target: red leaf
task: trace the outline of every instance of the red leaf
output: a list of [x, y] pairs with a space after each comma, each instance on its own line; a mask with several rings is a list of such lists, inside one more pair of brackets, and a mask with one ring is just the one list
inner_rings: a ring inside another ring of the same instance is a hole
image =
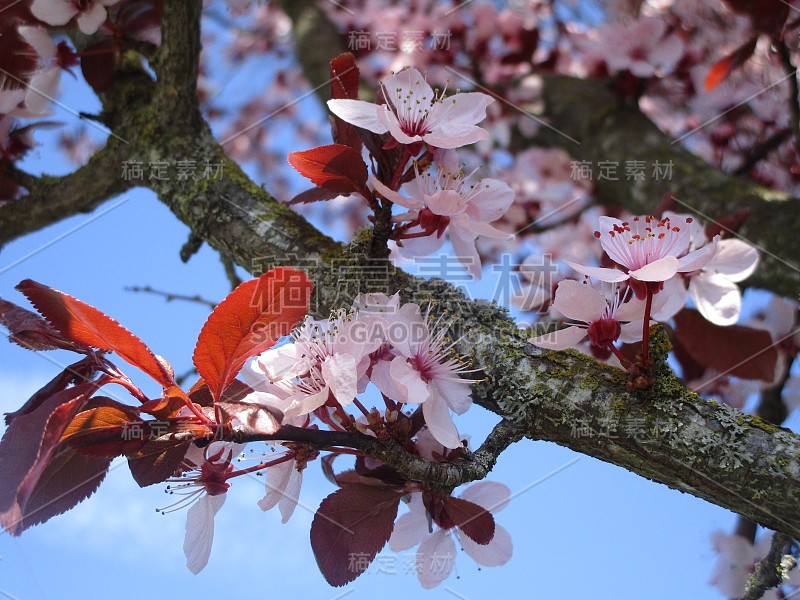
[[66, 339], [42, 317], [33, 312], [20, 307], [10, 302], [0, 299], [0, 322], [9, 329], [10, 333], [9, 339], [23, 347], [32, 350], [75, 349], [72, 343]]
[[312, 181], [318, 187], [341, 194], [346, 194], [363, 190], [368, 177], [367, 167], [359, 153], [351, 147], [340, 144], [332, 144], [298, 152], [291, 152], [288, 156], [288, 162], [301, 174]]
[[93, 360], [89, 358], [86, 358], [67, 367], [59, 374], [34, 394], [21, 408], [16, 411], [6, 414], [5, 419], [6, 425], [10, 425], [13, 420], [20, 416], [31, 412], [56, 393], [64, 390], [69, 386], [73, 384], [85, 383], [89, 381], [95, 372]]
[[472, 502], [460, 498], [450, 497], [444, 500], [444, 510], [454, 526], [458, 527], [462, 532], [478, 544], [485, 545], [491, 542], [494, 536], [495, 528], [495, 522], [491, 513], [482, 507]]
[[[252, 388], [240, 380], [234, 379], [224, 390], [219, 400], [229, 402], [238, 402], [248, 395], [253, 392]], [[215, 403], [208, 386], [201, 377], [192, 387], [189, 391], [189, 398], [196, 404], [203, 406], [211, 406]]]
[[113, 84], [117, 63], [119, 47], [115, 40], [104, 40], [87, 47], [81, 54], [81, 70], [86, 81], [96, 93], [103, 93], [108, 91]]
[[723, 373], [746, 379], [759, 379], [763, 381], [772, 381], [778, 356], [769, 332], [738, 325], [724, 327], [708, 322], [698, 311], [691, 309], [684, 309], [675, 316], [675, 333], [690, 356], [704, 366]]
[[[345, 52], [330, 61], [331, 87], [331, 99], [358, 99], [358, 95], [360, 79], [360, 73], [352, 53]], [[362, 142], [356, 127], [332, 114], [332, 135], [335, 143], [352, 147], [359, 155], [362, 147]]]
[[52, 517], [65, 512], [93, 494], [105, 477], [111, 462], [111, 458], [85, 456], [62, 444], [54, 453], [31, 493], [27, 503], [24, 516], [16, 533], [20, 533], [31, 526], [45, 522]]
[[133, 408], [104, 397], [93, 397], [90, 403], [92, 407], [77, 414], [65, 430], [61, 440], [84, 455], [106, 457], [112, 458], [117, 456], [135, 453], [145, 444], [144, 436], [132, 436], [133, 426], [137, 425], [143, 433], [146, 426]]
[[287, 335], [307, 312], [312, 286], [307, 274], [295, 269], [280, 267], [269, 271], [258, 278], [242, 283], [215, 308], [201, 330], [194, 353], [193, 360], [198, 372], [208, 385], [214, 399], [219, 400], [223, 392], [238, 374], [246, 360], [263, 352], [273, 346], [280, 337]]
[[157, 440], [149, 440], [137, 453], [128, 457], [129, 468], [134, 479], [140, 487], [145, 487], [153, 484], [160, 483], [171, 477], [180, 468], [191, 441], [177, 442]]
[[333, 199], [339, 195], [336, 192], [317, 187], [314, 187], [297, 195], [288, 202], [289, 205], [302, 204], [306, 204]]
[[142, 370], [165, 388], [175, 384], [169, 368], [137, 337], [113, 319], [95, 308], [60, 291], [48, 287], [31, 280], [23, 280], [17, 287], [47, 320], [70, 341], [117, 353], [124, 360]]
[[45, 471], [63, 432], [76, 413], [83, 407], [88, 397], [95, 389], [95, 383], [85, 383], [56, 393], [40, 403], [35, 409], [14, 418], [0, 441], [0, 525], [15, 536], [22, 532], [28, 502], [40, 478]]
[[704, 81], [704, 88], [707, 92], [712, 90], [728, 77], [732, 71], [746, 62], [749, 57], [753, 54], [758, 37], [756, 36], [732, 52], [715, 63], [710, 69]]
[[375, 487], [352, 484], [336, 491], [323, 500], [313, 520], [310, 533], [312, 549], [321, 572], [330, 585], [341, 586], [351, 582], [363, 572], [387, 542], [392, 532], [400, 500], [403, 494], [385, 487]]

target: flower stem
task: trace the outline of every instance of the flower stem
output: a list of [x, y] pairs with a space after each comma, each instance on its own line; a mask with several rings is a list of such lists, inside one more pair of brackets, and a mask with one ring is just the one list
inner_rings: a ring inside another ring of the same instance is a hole
[[642, 362], [646, 365], [649, 360], [649, 324], [652, 305], [653, 295], [652, 290], [648, 284], [646, 292], [646, 302], [643, 322], [642, 343]]

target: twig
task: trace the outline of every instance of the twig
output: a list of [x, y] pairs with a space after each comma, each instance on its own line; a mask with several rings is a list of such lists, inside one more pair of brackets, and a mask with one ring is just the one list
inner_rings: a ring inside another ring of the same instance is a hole
[[217, 306], [216, 302], [205, 299], [199, 295], [193, 295], [193, 296], [157, 290], [149, 286], [132, 286], [124, 288], [127, 291], [137, 293], [146, 293], [162, 297], [168, 302], [176, 300], [190, 302], [206, 306], [213, 310]]
[[756, 564], [754, 573], [750, 576], [745, 587], [745, 593], [740, 600], [759, 600], [767, 590], [782, 584], [788, 577], [788, 572], [797, 566], [797, 560], [790, 555], [784, 555], [784, 550], [792, 541], [792, 537], [776, 531], [773, 538], [771, 546], [767, 556]]
[[232, 290], [239, 286], [243, 282], [236, 272], [236, 265], [232, 258], [228, 255], [220, 253], [220, 259], [224, 268], [226, 276], [230, 284]]

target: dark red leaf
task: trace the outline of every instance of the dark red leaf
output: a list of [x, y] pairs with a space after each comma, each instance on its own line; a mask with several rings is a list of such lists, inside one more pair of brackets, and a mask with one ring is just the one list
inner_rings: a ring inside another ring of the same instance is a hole
[[706, 228], [706, 236], [710, 239], [719, 234], [723, 236], [738, 232], [739, 230], [750, 215], [750, 208], [744, 208], [737, 211], [722, 216], [710, 223]]
[[769, 332], [738, 325], [724, 327], [708, 322], [698, 311], [691, 309], [684, 309], [675, 316], [675, 333], [689, 355], [704, 366], [726, 374], [746, 379], [759, 379], [763, 381], [772, 381], [778, 356]]
[[308, 276], [302, 271], [284, 267], [280, 267], [269, 271], [258, 278], [242, 283], [215, 308], [202, 328], [194, 353], [193, 360], [198, 372], [208, 385], [214, 399], [219, 400], [223, 392], [234, 379], [246, 361], [272, 347], [279, 338], [288, 334], [307, 312], [312, 286]]
[[[352, 53], [345, 52], [330, 61], [331, 87], [331, 99], [358, 99], [358, 95], [360, 80], [360, 73]], [[332, 114], [332, 135], [335, 143], [352, 147], [359, 155], [362, 147], [362, 142], [356, 127]]]
[[746, 62], [753, 53], [755, 48], [758, 37], [756, 36], [747, 42], [715, 63], [710, 69], [704, 81], [704, 88], [707, 92], [713, 90], [724, 80], [729, 76], [731, 72]]
[[10, 425], [13, 420], [21, 415], [29, 413], [36, 409], [40, 405], [49, 398], [56, 393], [66, 389], [69, 385], [89, 382], [95, 371], [93, 360], [86, 358], [69, 366], [39, 390], [19, 409], [11, 413], [7, 413], [5, 417], [6, 424]]
[[188, 449], [192, 441], [176, 442], [163, 440], [148, 440], [144, 446], [135, 454], [128, 457], [128, 464], [134, 479], [141, 488], [154, 484], [163, 482], [179, 470]]
[[58, 392], [38, 404], [36, 408], [13, 419], [0, 442], [0, 525], [15, 536], [22, 532], [22, 523], [26, 515], [27, 504], [41, 476], [46, 469], [64, 430], [75, 415], [84, 405], [88, 397], [95, 389], [94, 383], [85, 383]]
[[119, 44], [114, 40], [104, 40], [87, 47], [82, 54], [80, 67], [86, 81], [96, 93], [103, 93], [108, 91], [113, 84], [117, 63]]
[[346, 194], [359, 191], [363, 189], [368, 178], [367, 167], [359, 153], [351, 147], [340, 144], [331, 144], [289, 154], [288, 161], [298, 172], [313, 182], [318, 187], [341, 194]]
[[0, 322], [10, 331], [9, 339], [23, 347], [32, 350], [75, 349], [73, 343], [66, 339], [43, 318], [35, 313], [0, 298]]
[[454, 526], [458, 527], [462, 532], [478, 544], [485, 545], [491, 542], [494, 536], [495, 522], [491, 513], [482, 507], [472, 502], [454, 497], [444, 499], [444, 510]]
[[330, 585], [341, 586], [351, 582], [363, 572], [387, 542], [392, 532], [400, 500], [403, 494], [388, 488], [353, 484], [339, 489], [323, 500], [313, 520], [310, 533], [312, 549], [321, 572]]
[[101, 457], [85, 456], [66, 446], [61, 443], [54, 453], [31, 493], [17, 534], [34, 525], [46, 522], [52, 517], [65, 512], [93, 494], [104, 479], [112, 459]]
[[306, 204], [333, 199], [339, 195], [337, 192], [317, 187], [315, 187], [300, 193], [290, 200], [288, 204], [290, 205], [301, 204]]
[[49, 322], [69, 340], [81, 344], [116, 353], [124, 360], [142, 370], [165, 388], [175, 384], [169, 368], [137, 337], [113, 319], [95, 308], [60, 291], [48, 287], [31, 280], [23, 280], [17, 287]]

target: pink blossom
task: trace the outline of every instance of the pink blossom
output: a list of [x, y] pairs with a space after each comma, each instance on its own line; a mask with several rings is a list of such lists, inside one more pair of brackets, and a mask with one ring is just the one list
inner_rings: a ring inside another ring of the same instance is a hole
[[489, 224], [504, 214], [514, 200], [514, 192], [505, 182], [487, 178], [473, 181], [471, 175], [466, 176], [458, 167], [455, 152], [444, 153], [437, 166], [428, 171], [418, 172], [414, 180], [403, 186], [404, 195], [390, 189], [373, 177], [371, 181], [376, 190], [387, 199], [410, 210], [394, 217], [394, 221], [408, 221], [408, 234], [425, 236], [403, 240], [401, 252], [407, 255], [428, 255], [442, 246], [444, 242], [443, 233], [448, 230], [455, 254], [466, 268], [478, 279], [481, 275], [481, 263], [475, 244], [478, 236], [507, 240], [513, 239], [514, 235], [500, 230]]
[[225, 502], [226, 493], [230, 486], [227, 480], [233, 472], [232, 459], [242, 451], [245, 445], [222, 442], [212, 442], [204, 451], [192, 445], [187, 452], [184, 462], [189, 468], [182, 476], [168, 480], [172, 483], [168, 488], [171, 494], [179, 494], [184, 498], [159, 512], [172, 512], [191, 504], [187, 517], [183, 549], [187, 559], [187, 567], [195, 574], [199, 573], [206, 565], [210, 556], [214, 533], [214, 517]]
[[446, 343], [447, 329], [440, 329], [432, 334], [430, 325], [421, 314], [417, 305], [407, 304], [412, 310], [402, 315], [402, 325], [407, 334], [404, 339], [396, 339], [390, 348], [372, 368], [371, 381], [388, 397], [403, 403], [421, 404], [426, 424], [437, 441], [447, 448], [457, 448], [463, 444], [450, 415], [450, 410], [462, 415], [472, 404], [469, 380], [461, 379], [460, 374], [467, 372], [460, 358], [452, 354], [452, 346]]
[[396, 141], [402, 144], [412, 144], [416, 142], [423, 142], [435, 148], [455, 148], [474, 143], [487, 137], [487, 132], [475, 125], [486, 117], [486, 107], [494, 100], [489, 96], [479, 92], [461, 93], [445, 98], [443, 93], [437, 95], [417, 69], [407, 68], [387, 78], [383, 83], [382, 88], [388, 104], [380, 105], [359, 100], [341, 99], [328, 100], [328, 106], [332, 112], [345, 121], [378, 134], [389, 132]]
[[31, 13], [38, 19], [50, 25], [61, 26], [65, 25], [76, 17], [78, 26], [81, 32], [87, 35], [94, 34], [106, 20], [107, 16], [106, 7], [117, 4], [120, 0], [33, 0], [31, 7]]
[[[495, 524], [494, 537], [487, 545], [479, 545], [457, 528], [429, 530], [430, 523], [421, 493], [412, 493], [408, 504], [410, 511], [402, 515], [397, 521], [389, 541], [390, 548], [397, 553], [419, 545], [417, 553], [418, 578], [424, 588], [429, 589], [435, 587], [448, 578], [454, 565], [456, 554], [456, 541], [473, 560], [484, 566], [500, 566], [509, 561], [513, 550], [512, 540], [508, 532], [500, 524]], [[461, 493], [460, 498], [477, 504], [494, 515], [507, 506], [511, 492], [506, 485], [482, 480], [469, 486]]]
[[597, 29], [597, 40], [581, 44], [591, 53], [604, 60], [611, 72], [628, 71], [639, 78], [648, 78], [654, 75], [664, 75], [672, 72], [684, 53], [684, 43], [678, 36], [667, 32], [667, 24], [663, 19], [654, 17], [646, 17], [624, 23], [608, 23]]
[[588, 267], [565, 260], [578, 273], [607, 282], [621, 282], [630, 278], [638, 281], [655, 283], [667, 281], [678, 273], [695, 271], [704, 267], [716, 255], [718, 235], [708, 245], [687, 254], [691, 233], [690, 226], [692, 217], [680, 218], [677, 222], [667, 217], [661, 219], [651, 216], [634, 216], [628, 222], [602, 215], [599, 219], [600, 229], [594, 233], [607, 255], [627, 271], [598, 267]]
[[266, 468], [266, 495], [258, 502], [258, 506], [266, 512], [277, 505], [281, 514], [283, 524], [287, 523], [291, 517], [298, 503], [299, 494], [302, 483], [302, 471], [298, 469], [294, 458]]
[[[689, 294], [701, 314], [712, 323], [723, 326], [732, 325], [737, 321], [741, 308], [742, 300], [740, 288], [735, 284], [751, 276], [759, 261], [758, 252], [753, 246], [739, 239], [726, 239], [718, 242], [716, 252], [709, 262], [696, 271], [684, 273], [687, 280]], [[690, 249], [704, 247], [708, 242], [702, 226], [695, 221], [690, 222], [691, 238]], [[664, 216], [676, 220], [687, 216], [666, 212]]]

